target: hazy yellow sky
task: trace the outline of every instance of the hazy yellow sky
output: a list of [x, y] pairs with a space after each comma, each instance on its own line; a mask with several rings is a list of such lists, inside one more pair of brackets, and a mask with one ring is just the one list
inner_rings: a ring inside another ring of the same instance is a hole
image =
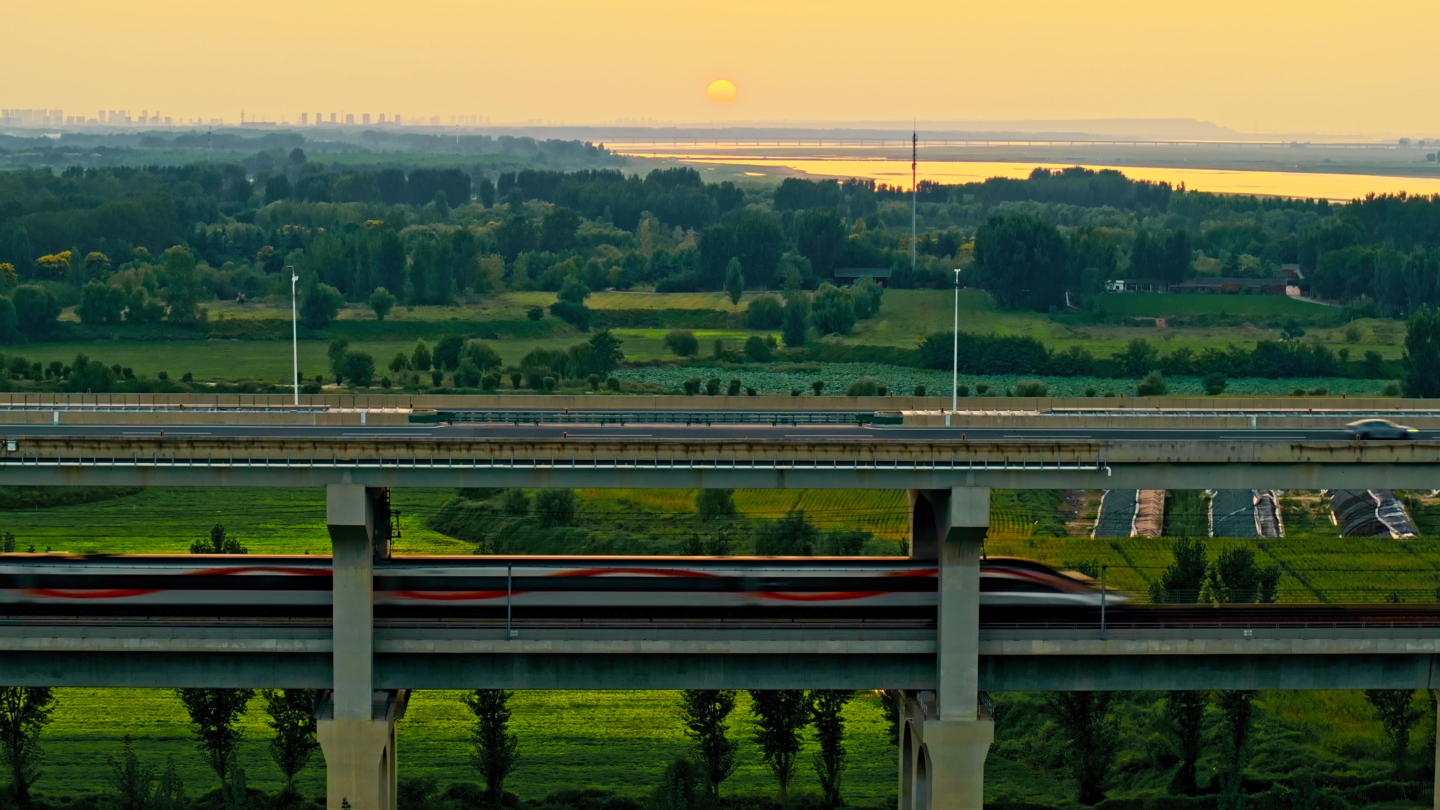
[[[939, 2], [613, 0], [609, 1], [253, 0], [239, 4], [197, 0], [5, 0], [0, 107], [49, 107], [94, 117], [98, 109], [161, 110], [165, 115], [238, 118], [241, 107], [270, 121], [320, 111], [489, 116], [492, 123], [527, 121], [598, 123], [642, 117], [674, 122], [1083, 119], [1125, 117], [1192, 117], [1247, 131], [1440, 135], [1439, 3], [1434, 0], [1002, 0]], [[724, 106], [706, 100], [706, 85], [721, 76], [739, 85], [739, 100]]]

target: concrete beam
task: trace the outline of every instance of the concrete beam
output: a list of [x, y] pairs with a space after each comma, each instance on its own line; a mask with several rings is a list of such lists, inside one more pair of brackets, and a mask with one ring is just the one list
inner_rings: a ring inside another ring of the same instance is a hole
[[1268, 689], [1273, 690], [1344, 689], [1414, 689], [1439, 687], [1433, 654], [1355, 655], [1292, 655], [1163, 656], [1159, 655], [1065, 656], [987, 656], [981, 658], [980, 685], [985, 691], [1091, 691]]
[[1198, 463], [1170, 462], [1111, 464], [1100, 469], [1060, 469], [1036, 467], [947, 468], [919, 469], [847, 466], [663, 468], [533, 466], [529, 467], [421, 466], [346, 467], [323, 463], [267, 466], [202, 462], [152, 467], [99, 462], [56, 465], [5, 464], [0, 458], [0, 485], [63, 486], [320, 487], [348, 483], [374, 488], [526, 487], [531, 488], [634, 488], [879, 489], [924, 490], [964, 487], [999, 489], [1204, 489], [1218, 487], [1238, 489], [1366, 489], [1433, 489], [1440, 480], [1440, 460], [1422, 464], [1358, 461], [1351, 463]]

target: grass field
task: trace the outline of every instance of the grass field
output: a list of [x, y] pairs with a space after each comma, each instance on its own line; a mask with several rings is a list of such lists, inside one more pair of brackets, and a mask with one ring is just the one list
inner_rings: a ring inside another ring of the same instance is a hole
[[[188, 371], [201, 380], [242, 379], [287, 380], [290, 366], [290, 344], [283, 340], [214, 340], [206, 341], [101, 341], [81, 343], [36, 343], [17, 350], [32, 361], [71, 361], [78, 352], [152, 376], [163, 369], [176, 378]], [[1193, 350], [1253, 345], [1259, 340], [1280, 338], [1278, 329], [1257, 325], [1166, 328], [1108, 325], [1066, 325], [1039, 313], [996, 311], [986, 293], [966, 289], [961, 292], [961, 329], [974, 333], [1035, 337], [1056, 351], [1079, 345], [1101, 358], [1120, 351], [1135, 337], [1150, 340], [1165, 354], [1184, 347]], [[842, 341], [849, 344], [913, 347], [927, 334], [951, 330], [954, 294], [943, 290], [887, 290], [877, 317], [857, 323], [853, 334]], [[1275, 296], [1133, 295], [1106, 296], [1106, 305], [1137, 315], [1156, 316], [1224, 312], [1234, 316], [1252, 315], [1266, 324], [1281, 316], [1310, 314], [1325, 307]], [[396, 308], [390, 319], [432, 323], [435, 331], [426, 338], [431, 345], [456, 329], [449, 322], [520, 319], [531, 306], [547, 306], [555, 300], [550, 292], [515, 292], [488, 297], [473, 306]], [[1311, 329], [1304, 340], [1350, 351], [1356, 361], [1372, 350], [1391, 360], [1401, 357], [1405, 325], [1396, 321], [1369, 319], [1355, 322], [1356, 342], [1348, 342], [1345, 327]], [[593, 294], [587, 303], [594, 309], [737, 309], [723, 293], [656, 293], [609, 292]], [[618, 328], [628, 360], [678, 360], [662, 343], [668, 328]], [[586, 335], [572, 334], [556, 337], [491, 341], [506, 363], [513, 364], [534, 348], [563, 349], [587, 339]], [[289, 319], [288, 306], [214, 304], [211, 317]], [[411, 351], [413, 340], [354, 341], [353, 348], [371, 353], [382, 371], [397, 351]], [[301, 368], [311, 377], [328, 369], [325, 341], [302, 341], [299, 348]], [[767, 334], [748, 330], [698, 330], [702, 356], [709, 354], [717, 337], [739, 346], [749, 336]], [[352, 307], [342, 312], [341, 319], [373, 319], [366, 307]], [[753, 294], [741, 299], [741, 310]]]
[[[559, 788], [601, 787], [639, 800], [652, 791], [668, 761], [687, 753], [674, 692], [520, 691], [513, 698], [511, 727], [519, 739], [519, 764], [506, 786], [524, 799], [538, 799]], [[166, 757], [173, 757], [191, 798], [219, 785], [200, 757], [181, 703], [169, 689], [61, 689], [56, 717], [41, 739], [47, 756], [44, 776], [35, 788], [38, 794], [57, 796], [99, 792], [108, 773], [107, 757], [119, 758], [125, 734], [132, 736], [139, 757], [162, 768]], [[442, 786], [461, 781], [484, 782], [469, 764], [469, 712], [462, 702], [463, 692], [414, 691], [407, 714], [398, 726], [400, 778], [436, 778]], [[877, 697], [862, 692], [845, 711], [849, 758], [844, 791], [851, 804], [878, 807], [894, 802], [895, 748], [890, 744]], [[773, 781], [759, 760], [748, 696], [742, 693], [730, 718], [730, 736], [741, 743], [739, 768], [724, 785], [724, 793], [773, 793]], [[243, 720], [240, 756], [250, 786], [274, 793], [283, 779], [268, 753], [269, 731], [262, 698], [256, 697]], [[303, 795], [324, 795], [324, 759], [317, 754], [297, 782]], [[798, 762], [793, 790], [819, 792], [809, 755], [815, 744], [810, 739]]]

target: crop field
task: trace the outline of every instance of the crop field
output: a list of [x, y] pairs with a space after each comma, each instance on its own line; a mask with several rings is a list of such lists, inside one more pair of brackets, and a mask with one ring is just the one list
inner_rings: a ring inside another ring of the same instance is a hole
[[[506, 786], [524, 799], [538, 799], [559, 788], [601, 787], [638, 800], [654, 789], [666, 764], [687, 752], [674, 692], [519, 691], [512, 700], [511, 730], [519, 737], [519, 764]], [[35, 788], [38, 794], [56, 796], [98, 792], [108, 771], [107, 757], [119, 758], [124, 737], [132, 736], [138, 757], [160, 768], [172, 756], [191, 798], [219, 786], [199, 755], [183, 707], [172, 691], [155, 689], [61, 689], [55, 720], [41, 738], [46, 753], [45, 774]], [[471, 720], [460, 691], [413, 691], [406, 717], [398, 724], [400, 778], [434, 778], [441, 784], [484, 781], [470, 765], [469, 727]], [[849, 804], [876, 807], [893, 802], [897, 750], [890, 744], [878, 698], [863, 692], [846, 708], [846, 744], [850, 754], [843, 788]], [[773, 780], [760, 762], [748, 696], [741, 692], [729, 725], [731, 737], [741, 743], [738, 768], [722, 789], [726, 794], [773, 794]], [[283, 780], [267, 751], [269, 732], [262, 698], [255, 698], [241, 724], [240, 760], [250, 786], [274, 793]], [[808, 739], [797, 763], [794, 791], [818, 792], [819, 786], [809, 759], [816, 746]], [[302, 795], [324, 795], [324, 758], [317, 754], [297, 782]]]
[[[733, 499], [739, 513], [746, 518], [780, 518], [790, 511], [803, 510], [811, 523], [823, 529], [856, 529], [870, 532], [878, 538], [894, 542], [903, 541], [908, 537], [908, 508], [905, 492], [894, 490], [762, 490], [740, 489], [733, 492]], [[578, 492], [585, 504], [601, 509], [620, 509], [624, 501], [644, 507], [688, 516], [695, 515], [696, 490], [625, 490], [583, 489]]]
[[[885, 385], [890, 394], [910, 395], [918, 384], [925, 386], [928, 395], [947, 399], [952, 377], [949, 371], [900, 367], [875, 363], [809, 363], [797, 365], [722, 367], [695, 365], [683, 367], [648, 367], [620, 369], [613, 375], [621, 379], [652, 384], [680, 394], [686, 379], [697, 376], [704, 380], [719, 377], [723, 392], [731, 379], [739, 379], [743, 387], [753, 387], [761, 394], [783, 394], [798, 390], [801, 396], [813, 396], [812, 381], [824, 381], [824, 395], [843, 395], [849, 383], [867, 376]], [[968, 386], [971, 408], [1005, 407], [987, 400], [1013, 390], [1019, 382], [1037, 379], [1046, 383], [1049, 396], [1085, 397], [1093, 389], [1093, 396], [1134, 396], [1137, 379], [1091, 377], [1031, 377], [1012, 375], [960, 376], [960, 384]], [[1248, 396], [1288, 396], [1298, 389], [1309, 391], [1323, 387], [1329, 395], [1378, 396], [1389, 380], [1338, 378], [1237, 378], [1227, 381], [1226, 394]], [[1201, 377], [1167, 377], [1168, 395], [1200, 396], [1205, 394]], [[980, 395], [981, 384], [989, 388], [985, 397]]]
[[1322, 316], [1334, 309], [1324, 305], [1277, 295], [1168, 294], [1150, 293], [1112, 293], [1099, 297], [1104, 311], [1111, 314], [1135, 317], [1165, 317], [1207, 314], [1272, 318]]

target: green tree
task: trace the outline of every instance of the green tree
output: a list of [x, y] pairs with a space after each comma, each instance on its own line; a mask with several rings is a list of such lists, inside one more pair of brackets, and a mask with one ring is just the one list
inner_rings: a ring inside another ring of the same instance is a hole
[[484, 372], [499, 368], [503, 362], [498, 352], [486, 342], [479, 340], [470, 340], [465, 343], [461, 353], [462, 361], [466, 359], [471, 360], [480, 371]]
[[433, 354], [433, 366], [438, 369], [453, 371], [459, 367], [461, 353], [467, 340], [459, 336], [451, 335], [443, 338], [437, 345]]
[[302, 323], [310, 329], [322, 329], [335, 319], [344, 304], [344, 296], [335, 287], [317, 282], [305, 291], [301, 300], [299, 316]]
[[1402, 689], [1365, 689], [1365, 696], [1381, 725], [1392, 752], [1395, 778], [1404, 778], [1411, 728], [1426, 715], [1414, 703], [1414, 690]]
[[1206, 550], [1203, 539], [1181, 536], [1172, 543], [1173, 561], [1151, 587], [1151, 601], [1157, 603], [1169, 603], [1192, 604], [1198, 602], [1201, 588], [1204, 584], [1207, 566]]
[[491, 808], [501, 808], [503, 801], [505, 780], [517, 764], [518, 737], [509, 730], [511, 714], [508, 703], [512, 693], [499, 689], [477, 689], [466, 697], [466, 704], [475, 716], [475, 724], [471, 731], [472, 749], [471, 764], [480, 772], [486, 783], [485, 804]]
[[747, 306], [745, 314], [746, 327], [753, 329], [773, 329], [781, 326], [783, 317], [783, 308], [780, 300], [773, 295], [761, 295], [752, 299]]
[[418, 372], [429, 371], [432, 366], [432, 356], [430, 348], [423, 339], [418, 338], [410, 358], [410, 367]]
[[811, 307], [811, 321], [821, 335], [835, 334], [848, 335], [853, 328], [856, 318], [852, 297], [846, 292], [826, 282], [820, 286], [815, 295]]
[[733, 304], [737, 305], [745, 289], [745, 280], [739, 258], [731, 257], [726, 267], [724, 289]]
[[580, 305], [588, 298], [592, 291], [586, 284], [574, 278], [566, 278], [557, 295], [557, 300], [569, 302], [573, 304]]
[[1069, 264], [1067, 244], [1054, 225], [1027, 213], [1010, 213], [991, 216], [977, 231], [974, 251], [979, 285], [990, 292], [1003, 307], [1040, 310], [1065, 304], [1064, 294], [1070, 285], [1067, 273]]
[[39, 777], [43, 754], [39, 741], [40, 734], [50, 722], [57, 703], [53, 690], [47, 687], [0, 687], [0, 761], [9, 769], [11, 798], [15, 805], [22, 808], [27, 807], [30, 801], [30, 788]]
[[1165, 715], [1181, 762], [1170, 784], [1171, 791], [1186, 796], [1198, 795], [1197, 765], [1203, 752], [1204, 742], [1204, 718], [1209, 699], [1204, 692], [1189, 690], [1166, 692]]
[[306, 766], [312, 755], [320, 747], [316, 738], [317, 723], [315, 713], [318, 691], [311, 689], [273, 689], [262, 692], [269, 720], [268, 724], [275, 733], [269, 744], [271, 757], [285, 777], [285, 791], [292, 792], [295, 778]]
[[609, 329], [603, 329], [598, 331], [589, 339], [588, 344], [592, 351], [588, 370], [603, 375], [607, 375], [616, 369], [624, 361], [625, 356], [621, 348], [623, 342], [616, 337]]
[[403, 243], [394, 229], [388, 227], [381, 230], [375, 256], [375, 279], [378, 285], [388, 290], [401, 291], [405, 289], [407, 278], [406, 257]]
[[845, 224], [834, 210], [822, 207], [809, 209], [797, 215], [795, 221], [797, 251], [808, 260], [815, 275], [822, 279], [831, 279], [844, 248], [847, 235]]
[[48, 335], [53, 328], [61, 312], [61, 308], [56, 297], [48, 288], [28, 284], [17, 287], [14, 291], [12, 300], [17, 313], [19, 331], [27, 337], [35, 339]]
[[233, 555], [248, 554], [248, 549], [239, 542], [237, 537], [228, 533], [224, 525], [216, 523], [210, 530], [208, 539], [195, 541], [190, 548], [190, 554], [222, 554]]
[[1238, 779], [1248, 764], [1249, 746], [1253, 720], [1253, 702], [1256, 692], [1252, 690], [1223, 690], [1215, 693], [1215, 701], [1223, 719], [1224, 727], [1223, 744], [1223, 762], [1227, 773]]
[[1405, 396], [1415, 398], [1440, 398], [1440, 309], [1432, 309], [1428, 306], [1421, 306], [1408, 321], [1402, 362], [1404, 370], [1402, 385]]
[[801, 295], [797, 294], [791, 297], [787, 302], [784, 308], [782, 318], [782, 339], [786, 347], [795, 348], [804, 346], [807, 340], [810, 319], [809, 302]]
[[396, 303], [396, 297], [388, 291], [384, 286], [376, 288], [369, 297], [367, 304], [375, 314], [378, 321], [383, 321]]
[[19, 227], [13, 232], [11, 240], [11, 255], [14, 261], [14, 266], [20, 278], [29, 278], [33, 275], [35, 254], [27, 230], [23, 227]]
[[252, 689], [184, 688], [175, 690], [196, 730], [196, 741], [206, 763], [215, 771], [223, 786], [229, 784], [229, 767], [241, 734], [236, 725], [256, 692]]
[[771, 362], [774, 358], [774, 351], [766, 340], [753, 334], [746, 341], [744, 345], [744, 353], [747, 359], [753, 362], [764, 363]]
[[327, 348], [327, 357], [331, 374], [335, 376], [338, 384], [343, 378], [341, 371], [341, 363], [346, 353], [349, 349], [349, 341], [342, 338], [336, 338], [330, 342]]
[[162, 294], [168, 306], [168, 320], [183, 324], [195, 323], [199, 316], [199, 302], [206, 291], [194, 257], [188, 247], [176, 246], [164, 251], [160, 276], [163, 283]]
[[853, 696], [853, 692], [849, 690], [813, 690], [808, 697], [813, 706], [812, 717], [819, 751], [815, 754], [814, 763], [821, 787], [823, 801], [827, 807], [834, 808], [842, 806], [841, 785], [847, 754], [843, 741], [844, 733], [843, 709]]
[[736, 516], [737, 510], [733, 500], [733, 489], [702, 489], [697, 491], [696, 498], [697, 511], [701, 520], [709, 521], [732, 518]]
[[128, 733], [124, 736], [121, 760], [117, 762], [113, 757], [106, 755], [111, 772], [107, 779], [113, 792], [102, 796], [99, 805], [104, 810], [150, 810], [155, 801], [156, 775], [154, 769], [141, 763], [133, 749], [131, 737]]
[[373, 357], [367, 353], [358, 351], [346, 351], [340, 362], [338, 376], [349, 381], [350, 385], [357, 387], [368, 387], [374, 382], [375, 364]]
[[1067, 744], [1064, 749], [1067, 766], [1078, 787], [1077, 801], [1084, 805], [1093, 805], [1103, 801], [1119, 744], [1118, 722], [1108, 712], [1112, 697], [1110, 692], [1078, 691], [1051, 693], [1046, 696], [1046, 710], [1059, 728]]
[[699, 349], [698, 340], [690, 330], [671, 330], [664, 338], [664, 345], [674, 354], [681, 357], [688, 357], [697, 354]]
[[800, 732], [813, 721], [811, 697], [803, 690], [751, 690], [752, 708], [756, 726], [755, 741], [761, 752], [763, 762], [776, 778], [780, 804], [785, 805], [789, 785], [802, 741]]
[[737, 763], [737, 744], [727, 737], [726, 720], [735, 707], [735, 690], [685, 690], [681, 692], [680, 707], [686, 734], [694, 744], [696, 757], [707, 783], [712, 799], [718, 802], [720, 784], [731, 775]]
[[86, 254], [83, 263], [86, 278], [90, 280], [102, 280], [111, 270], [111, 261], [106, 254], [96, 251]]
[[99, 281], [93, 281], [84, 285], [81, 292], [81, 299], [76, 308], [76, 314], [86, 325], [108, 325], [120, 323], [129, 298], [124, 289], [109, 286]]

